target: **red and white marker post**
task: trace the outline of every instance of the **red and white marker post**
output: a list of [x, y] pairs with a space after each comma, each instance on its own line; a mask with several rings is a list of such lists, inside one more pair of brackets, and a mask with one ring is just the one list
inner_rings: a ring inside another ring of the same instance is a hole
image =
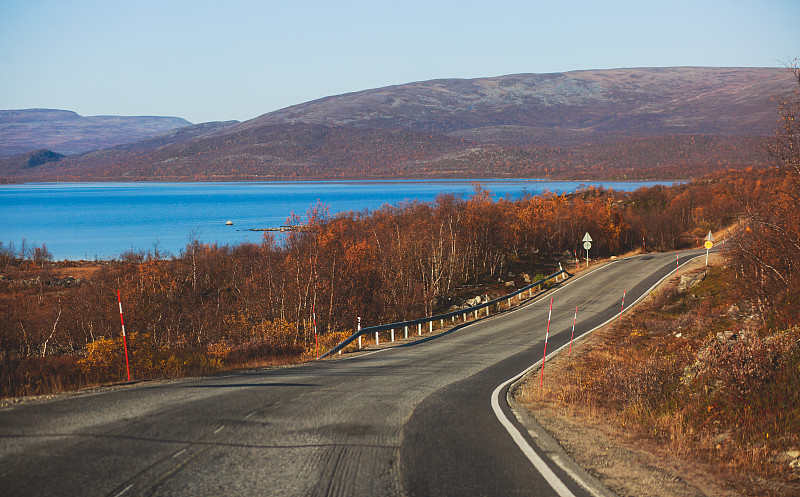
[[679, 266], [679, 251], [676, 251], [676, 275], [677, 277]]
[[[361, 316], [357, 317], [357, 331], [360, 332], [361, 330]], [[362, 347], [362, 337], [359, 333], [358, 338], [358, 345], [359, 351]]]
[[572, 330], [569, 348], [569, 352], [568, 355], [571, 355], [572, 343], [574, 337], [574, 333], [576, 321], [577, 318], [578, 306], [576, 306], [575, 311], [573, 322]]
[[124, 325], [123, 313], [121, 301], [121, 296], [118, 288], [118, 301], [120, 313], [121, 324], [122, 334], [124, 345], [126, 363], [127, 379], [129, 381], [131, 381], [129, 364], [127, 343], [125, 330]]
[[621, 319], [624, 308], [625, 297], [626, 293], [626, 288], [623, 293], [621, 308], [619, 316], [619, 321], [617, 322], [621, 322]]
[[315, 340], [315, 345], [316, 359], [319, 359], [319, 345], [318, 340], [317, 327], [315, 309], [315, 304], [312, 304], [312, 310], [313, 324]]
[[540, 378], [540, 388], [544, 387], [543, 386], [543, 376], [546, 357], [547, 341], [548, 341], [550, 324], [551, 320], [552, 311], [553, 297], [551, 297], [550, 308], [548, 316], [548, 319], [546, 335], [544, 347], [544, 353]]

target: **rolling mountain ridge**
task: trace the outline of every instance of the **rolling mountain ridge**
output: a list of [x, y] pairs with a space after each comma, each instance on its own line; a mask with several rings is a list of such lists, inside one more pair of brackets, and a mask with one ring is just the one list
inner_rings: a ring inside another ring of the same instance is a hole
[[545, 74], [524, 74], [464, 80], [455, 79], [427, 81], [332, 96], [271, 112], [248, 121], [194, 125], [134, 143], [78, 155], [22, 170], [0, 164], [0, 175], [13, 180], [231, 180], [521, 176], [585, 178], [603, 177], [666, 178], [686, 177], [718, 169], [751, 167], [765, 164], [762, 141], [775, 127], [779, 99], [787, 97], [794, 84], [790, 72], [777, 68], [641, 68]]
[[523, 74], [465, 80], [436, 80], [389, 87], [324, 98], [266, 114], [241, 124], [245, 127], [284, 123], [305, 123], [407, 128], [445, 134], [498, 126], [516, 126], [537, 129], [607, 133], [668, 134], [672, 133], [749, 134], [769, 131], [775, 120], [771, 99], [790, 90], [791, 77], [785, 70], [764, 68], [651, 68], [647, 69], [623, 69], [545, 74]]
[[173, 117], [137, 116], [81, 116], [71, 111], [51, 109], [28, 109], [24, 110], [0, 110], [0, 157], [24, 153], [39, 149], [46, 149], [63, 154], [73, 154], [111, 147], [118, 144], [133, 142], [175, 129], [191, 125], [187, 120]]

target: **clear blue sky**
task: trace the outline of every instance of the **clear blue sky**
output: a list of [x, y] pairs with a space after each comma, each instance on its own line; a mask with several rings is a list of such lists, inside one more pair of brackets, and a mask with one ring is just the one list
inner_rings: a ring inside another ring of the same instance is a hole
[[624, 67], [685, 66], [780, 66], [800, 55], [800, 0], [720, 0], [620, 1], [584, 0], [471, 1], [406, 0], [387, 2], [320, 1], [160, 0], [0, 0], [0, 109], [57, 108], [73, 110], [83, 115], [174, 115], [196, 122], [236, 119], [245, 120], [279, 108], [330, 95], [435, 78], [471, 78], [517, 73], [539, 73]]

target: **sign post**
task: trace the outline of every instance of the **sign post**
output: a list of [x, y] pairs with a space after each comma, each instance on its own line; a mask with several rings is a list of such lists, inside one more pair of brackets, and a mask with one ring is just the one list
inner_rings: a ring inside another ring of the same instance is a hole
[[709, 250], [713, 247], [714, 243], [713, 244], [714, 240], [713, 234], [710, 230], [709, 232], [705, 238], [706, 242], [705, 240], [704, 246], [706, 249], [706, 258], [705, 265], [707, 266], [708, 264]]
[[592, 245], [591, 242], [593, 241], [591, 237], [587, 231], [586, 233], [582, 240], [583, 242], [583, 247], [586, 251], [586, 267], [588, 268], [589, 263], [589, 259], [588, 252]]

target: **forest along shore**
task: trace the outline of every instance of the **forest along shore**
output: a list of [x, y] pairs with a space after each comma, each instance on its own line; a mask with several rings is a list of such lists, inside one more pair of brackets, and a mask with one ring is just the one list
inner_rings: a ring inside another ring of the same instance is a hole
[[784, 393], [800, 388], [797, 366], [800, 362], [800, 328], [765, 335], [756, 331], [765, 324], [755, 302], [733, 289], [732, 270], [723, 255], [712, 254], [707, 268], [702, 257], [681, 268], [679, 275], [668, 279], [621, 319], [594, 331], [574, 344], [571, 355], [565, 348], [547, 362], [545, 387], [540, 389], [538, 370], [528, 376], [512, 394], [511, 403], [522, 423], [535, 423], [545, 429], [581, 467], [585, 468], [618, 495], [653, 496], [791, 496], [800, 494], [800, 453], [798, 449], [798, 404]]
[[[126, 380], [128, 368], [134, 380], [205, 374], [231, 369], [273, 366], [313, 359], [354, 332], [360, 316], [362, 327], [409, 320], [465, 308], [476, 295], [500, 296], [527, 283], [523, 277], [550, 274], [560, 265], [569, 269], [584, 258], [580, 240], [589, 231], [594, 241], [590, 253], [592, 260], [637, 251], [666, 251], [697, 246], [708, 232], [737, 222], [743, 194], [773, 199], [789, 176], [782, 170], [723, 172], [681, 185], [649, 187], [626, 193], [592, 188], [573, 193], [495, 199], [491, 192], [478, 186], [468, 199], [445, 194], [430, 203], [416, 202], [383, 207], [373, 212], [331, 215], [319, 204], [309, 211], [305, 229], [291, 232], [280, 242], [267, 233], [259, 244], [219, 245], [192, 239], [179, 255], [167, 258], [157, 252], [129, 252], [121, 260], [92, 262], [52, 261], [46, 251], [0, 244], [0, 397], [47, 394]], [[782, 238], [774, 240], [754, 223], [732, 235], [750, 254], [780, 246]], [[760, 270], [741, 253], [737, 268], [747, 274]], [[127, 336], [122, 338], [117, 291], [121, 297]], [[764, 289], [769, 289], [769, 273], [763, 273]], [[124, 345], [128, 346], [130, 364], [126, 366]], [[380, 336], [381, 343], [389, 338], [387, 331]]]

